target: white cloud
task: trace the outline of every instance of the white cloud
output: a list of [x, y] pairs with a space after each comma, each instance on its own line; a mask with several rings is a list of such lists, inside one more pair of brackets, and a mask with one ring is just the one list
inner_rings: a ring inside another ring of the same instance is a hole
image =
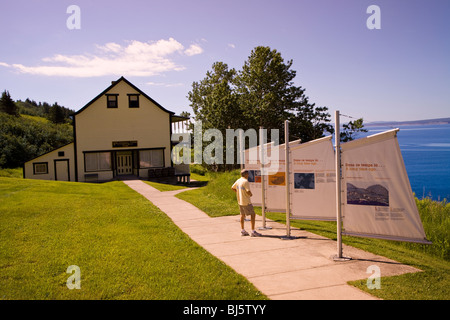
[[51, 76], [86, 77], [90, 77], [110, 75], [139, 76], [152, 76], [161, 74], [170, 71], [180, 71], [185, 69], [185, 67], [175, 62], [176, 54], [190, 56], [202, 53], [203, 49], [197, 45], [191, 45], [188, 49], [184, 50], [184, 46], [173, 38], [169, 38], [168, 40], [162, 39], [155, 42], [142, 42], [135, 40], [129, 41], [126, 45], [122, 45], [112, 42], [101, 45], [96, 45], [96, 50], [95, 54], [69, 55], [56, 54], [51, 57], [46, 57], [41, 60], [46, 64], [35, 66], [27, 66], [17, 63], [11, 65], [0, 61], [0, 66], [6, 67], [10, 67], [21, 73]]
[[191, 56], [200, 54], [204, 51], [203, 50], [199, 45], [195, 44], [193, 44], [187, 49], [183, 52], [188, 56]]
[[230, 43], [229, 45], [228, 43], [228, 47], [229, 47], [233, 49], [235, 49], [236, 45], [235, 47], [235, 44]]
[[148, 82], [145, 84], [153, 86], [170, 87], [177, 87], [184, 86], [184, 84], [182, 83], [166, 83], [152, 82]]

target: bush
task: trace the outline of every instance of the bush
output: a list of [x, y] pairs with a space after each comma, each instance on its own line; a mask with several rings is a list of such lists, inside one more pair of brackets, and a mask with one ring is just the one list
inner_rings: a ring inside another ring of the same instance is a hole
[[204, 167], [198, 164], [192, 164], [194, 165], [190, 165], [190, 171], [191, 173], [195, 173], [200, 175], [203, 176], [207, 173], [207, 169]]

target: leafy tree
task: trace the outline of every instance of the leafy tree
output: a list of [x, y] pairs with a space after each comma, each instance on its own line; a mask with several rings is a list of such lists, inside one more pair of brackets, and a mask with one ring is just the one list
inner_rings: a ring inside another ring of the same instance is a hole
[[362, 132], [366, 132], [369, 130], [364, 129], [363, 120], [363, 118], [360, 118], [353, 121], [351, 121], [347, 124], [343, 124], [343, 130], [340, 134], [340, 138], [341, 142], [347, 142], [356, 139], [357, 135]]
[[[212, 70], [207, 72], [203, 80], [193, 83], [192, 88], [188, 95], [194, 114], [194, 120], [202, 122], [203, 129], [216, 128], [224, 134], [227, 128], [236, 129], [240, 128], [246, 130], [252, 128], [256, 130], [261, 126], [266, 129], [280, 129], [280, 142], [284, 142], [284, 120], [290, 120], [289, 140], [300, 139], [305, 142], [322, 137], [326, 132], [333, 133], [334, 129], [331, 123], [331, 117], [326, 106], [318, 107], [309, 101], [304, 88], [294, 85], [296, 71], [292, 69], [293, 60], [285, 61], [277, 50], [273, 50], [269, 47], [259, 46], [253, 50], [240, 71], [229, 69], [227, 63], [217, 62], [212, 65]], [[353, 139], [356, 132], [363, 131], [362, 122], [354, 121], [344, 126], [345, 139]]]
[[302, 143], [323, 137], [325, 132], [333, 133], [334, 131], [333, 126], [329, 123], [331, 122], [327, 107], [315, 107], [315, 104], [310, 104], [307, 97], [303, 104], [299, 104], [296, 108], [296, 112], [289, 117], [290, 122], [289, 126], [290, 130], [291, 139], [301, 139]]
[[[267, 129], [283, 128], [284, 120], [291, 120], [290, 130], [291, 138], [301, 138], [304, 142], [321, 137], [325, 131], [333, 132], [332, 126], [328, 124], [330, 117], [326, 107], [317, 107], [309, 102], [304, 89], [300, 86], [295, 86], [293, 81], [296, 75], [296, 71], [292, 70], [292, 60], [285, 62], [280, 53], [267, 47], [259, 46], [254, 49], [240, 71], [230, 70], [224, 62], [214, 62], [212, 71], [208, 71], [204, 80], [193, 83], [193, 88], [188, 97], [195, 116], [195, 120], [201, 120], [204, 128], [215, 128], [221, 130], [228, 128], [257, 129], [261, 126]], [[280, 136], [284, 142], [283, 132], [281, 129]]]
[[265, 128], [281, 128], [285, 119], [288, 119], [291, 113], [304, 98], [304, 89], [294, 86], [292, 81], [296, 75], [295, 71], [291, 70], [292, 60], [285, 63], [280, 53], [267, 47], [260, 46], [254, 49], [238, 75], [236, 79], [240, 101], [242, 107], [249, 127], [255, 129], [261, 126]]
[[63, 108], [56, 103], [55, 102], [51, 108], [50, 107], [49, 114], [49, 120], [56, 124], [66, 123], [64, 122], [66, 121], [65, 114]]
[[15, 103], [11, 98], [11, 97], [8, 91], [5, 90], [2, 94], [1, 98], [0, 99], [0, 110], [14, 116], [19, 116], [19, 115], [16, 104]]
[[[236, 71], [233, 69], [229, 70], [228, 65], [222, 62], [217, 62], [212, 65], [212, 70], [207, 72], [205, 78], [199, 82], [192, 83], [192, 91], [188, 92], [188, 97], [191, 102], [191, 106], [194, 112], [194, 120], [202, 122], [202, 134], [208, 129], [216, 129], [220, 131], [225, 138], [226, 134], [226, 129], [230, 128], [234, 129], [243, 128], [244, 123], [241, 109], [238, 101], [238, 97], [235, 90], [235, 83]], [[214, 170], [223, 169], [225, 166], [210, 165], [209, 167]], [[224, 147], [222, 156], [225, 160], [226, 150]], [[204, 141], [204, 148], [210, 143], [208, 141]]]
[[217, 62], [212, 65], [212, 70], [207, 72], [205, 78], [199, 82], [192, 83], [192, 91], [188, 92], [188, 97], [191, 102], [191, 106], [195, 116], [195, 120], [202, 121], [203, 129], [214, 128], [221, 130], [228, 128], [240, 128], [243, 122], [239, 116], [240, 110], [234, 84], [236, 73], [234, 69], [229, 70], [228, 65], [222, 62]]

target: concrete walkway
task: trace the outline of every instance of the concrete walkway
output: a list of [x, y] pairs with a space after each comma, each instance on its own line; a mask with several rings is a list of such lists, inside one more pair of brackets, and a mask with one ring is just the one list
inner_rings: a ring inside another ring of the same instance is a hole
[[[286, 226], [269, 220], [266, 225], [273, 228], [269, 230], [257, 230], [264, 236], [260, 237], [241, 237], [240, 232], [239, 215], [212, 218], [191, 204], [177, 198], [174, 195], [185, 190], [161, 192], [139, 180], [129, 180], [123, 182], [145, 197], [169, 216], [178, 227], [200, 245], [246, 278], [271, 299], [289, 300], [294, 299], [309, 299], [332, 300], [336, 299], [367, 300], [376, 298], [354, 287], [347, 285], [347, 281], [366, 279], [373, 273], [367, 273], [368, 266], [379, 266], [381, 277], [421, 271], [415, 268], [348, 246], [343, 245], [344, 256], [353, 258], [349, 261], [335, 262], [332, 258], [337, 252], [335, 241], [291, 227], [292, 240], [281, 239], [286, 233]], [[256, 228], [262, 225], [261, 217], [257, 215]], [[246, 230], [250, 232], [250, 221], [246, 222]], [[381, 278], [381, 291], [383, 286]]]

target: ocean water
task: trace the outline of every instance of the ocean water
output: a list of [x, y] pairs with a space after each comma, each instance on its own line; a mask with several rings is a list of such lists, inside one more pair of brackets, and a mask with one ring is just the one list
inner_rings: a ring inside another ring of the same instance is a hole
[[[412, 190], [419, 199], [427, 197], [440, 201], [446, 199], [450, 202], [450, 125], [424, 125], [420, 126], [397, 126], [400, 130], [397, 135], [398, 140], [401, 151], [410, 182]], [[370, 131], [365, 134], [358, 137], [370, 135], [392, 129], [395, 127], [365, 127]]]

